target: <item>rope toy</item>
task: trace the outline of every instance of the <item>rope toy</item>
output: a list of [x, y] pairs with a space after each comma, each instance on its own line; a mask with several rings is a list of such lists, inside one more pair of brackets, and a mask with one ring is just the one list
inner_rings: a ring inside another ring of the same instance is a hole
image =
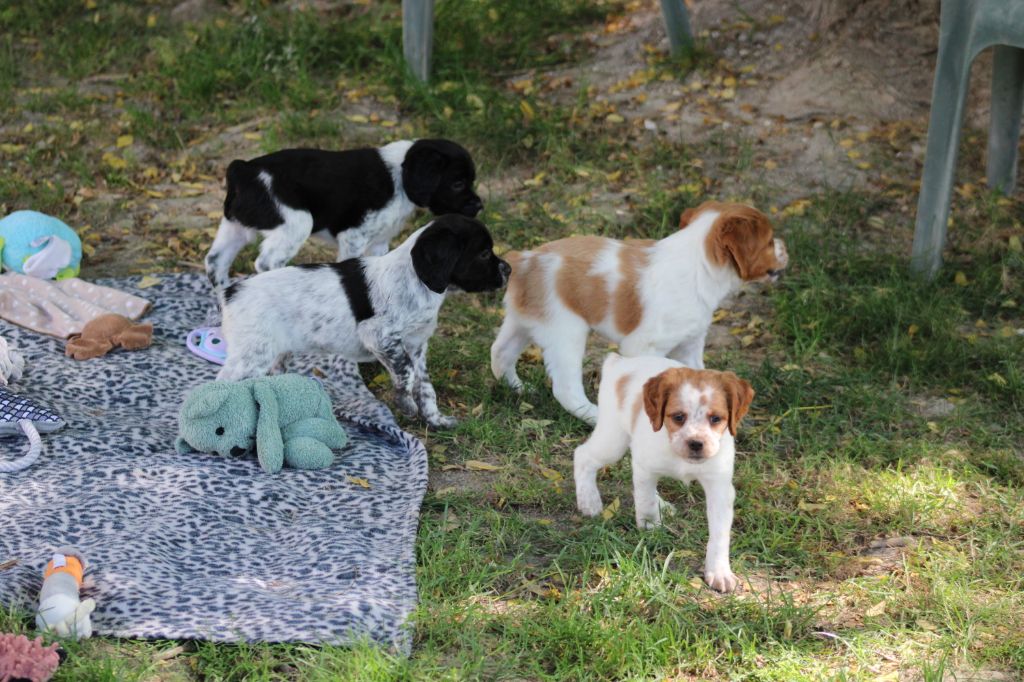
[[0, 385], [0, 435], [22, 433], [29, 439], [29, 448], [26, 454], [14, 461], [0, 461], [0, 474], [17, 472], [32, 466], [39, 457], [42, 451], [40, 432], [47, 433], [63, 427], [66, 423], [57, 414], [27, 398], [14, 393], [5, 387]]
[[23, 356], [4, 338], [0, 335], [0, 386], [6, 386], [9, 380], [17, 380], [21, 378], [24, 368], [25, 362]]
[[30, 443], [28, 452], [20, 458], [10, 462], [0, 462], [0, 473], [13, 473], [27, 468], [34, 464], [42, 452], [42, 443], [39, 434], [32, 421], [25, 419], [21, 419], [17, 423], [28, 438]]

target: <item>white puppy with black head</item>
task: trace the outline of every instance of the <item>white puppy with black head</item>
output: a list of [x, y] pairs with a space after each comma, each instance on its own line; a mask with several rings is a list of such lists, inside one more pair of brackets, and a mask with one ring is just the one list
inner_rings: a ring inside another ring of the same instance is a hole
[[592, 434], [574, 453], [574, 473], [578, 509], [586, 516], [597, 516], [604, 509], [596, 481], [597, 471], [620, 460], [628, 448], [631, 452], [636, 522], [643, 529], [661, 525], [661, 507], [667, 505], [657, 494], [657, 481], [662, 477], [699, 482], [705, 491], [709, 534], [705, 563], [705, 580], [715, 591], [732, 592], [740, 582], [730, 569], [729, 548], [735, 493], [732, 481], [735, 453], [734, 438], [739, 422], [748, 410], [755, 393], [749, 383], [730, 372], [691, 369], [674, 360], [654, 357], [625, 358], [611, 353], [604, 362], [599, 390], [597, 423]]
[[426, 367], [427, 344], [437, 325], [438, 312], [449, 290], [479, 292], [501, 288], [507, 281], [511, 267], [493, 253], [493, 241], [485, 226], [475, 219], [454, 215], [443, 215], [414, 233], [400, 246], [383, 256], [352, 259], [337, 263], [285, 267], [259, 274], [228, 287], [224, 292], [222, 333], [228, 346], [228, 358], [217, 379], [234, 381], [266, 374], [283, 355], [304, 352], [334, 353], [354, 362], [380, 361], [392, 376], [398, 408], [409, 417], [419, 415], [433, 428], [452, 427], [457, 420], [440, 414]]

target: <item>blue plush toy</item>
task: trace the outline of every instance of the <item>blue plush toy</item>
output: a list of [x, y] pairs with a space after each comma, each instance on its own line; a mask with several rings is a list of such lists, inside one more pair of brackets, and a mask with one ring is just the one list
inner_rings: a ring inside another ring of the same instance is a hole
[[0, 219], [0, 270], [5, 269], [45, 279], [55, 278], [59, 280], [77, 276], [82, 256], [82, 245], [78, 236], [68, 225], [56, 218], [36, 211], [20, 210]]

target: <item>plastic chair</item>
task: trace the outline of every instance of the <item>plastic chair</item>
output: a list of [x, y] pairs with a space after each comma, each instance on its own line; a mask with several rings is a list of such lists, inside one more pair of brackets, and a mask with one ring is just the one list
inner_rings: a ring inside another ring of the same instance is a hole
[[969, 79], [971, 63], [982, 50], [994, 46], [991, 113], [988, 147], [987, 178], [989, 186], [1010, 194], [1015, 184], [1018, 143], [1024, 99], [1024, 2], [1017, 0], [942, 0], [939, 47], [933, 91], [924, 168], [919, 199], [911, 261], [911, 269], [932, 278], [939, 269], [945, 240], [950, 201]]

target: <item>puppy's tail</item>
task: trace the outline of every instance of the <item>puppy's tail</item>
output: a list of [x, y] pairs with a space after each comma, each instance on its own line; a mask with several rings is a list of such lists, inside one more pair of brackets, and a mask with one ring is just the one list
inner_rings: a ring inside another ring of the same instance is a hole
[[616, 366], [623, 358], [619, 353], [611, 352], [607, 354], [602, 366], [602, 375], [603, 375]]

